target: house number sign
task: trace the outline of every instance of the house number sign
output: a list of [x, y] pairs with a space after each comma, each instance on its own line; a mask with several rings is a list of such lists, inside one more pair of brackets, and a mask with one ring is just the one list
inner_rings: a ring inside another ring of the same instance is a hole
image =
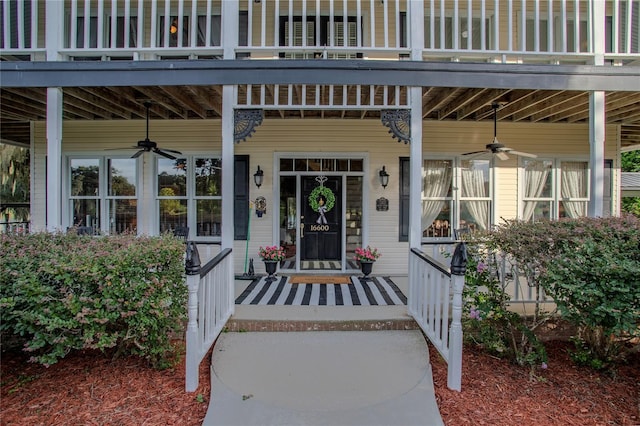
[[311, 225], [310, 226], [310, 231], [314, 231], [319, 232], [329, 231], [330, 228], [328, 224], [319, 225], [313, 224]]
[[387, 198], [382, 197], [376, 200], [376, 210], [379, 211], [388, 211], [389, 207], [389, 203]]

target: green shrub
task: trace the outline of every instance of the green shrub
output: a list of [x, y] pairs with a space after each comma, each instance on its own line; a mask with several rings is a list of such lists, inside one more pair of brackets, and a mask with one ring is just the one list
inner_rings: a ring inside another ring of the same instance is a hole
[[618, 357], [623, 357], [624, 340], [640, 336], [640, 219], [632, 215], [622, 217], [570, 219], [529, 223], [509, 221], [499, 226], [490, 236], [495, 245], [515, 258], [520, 266], [526, 269], [534, 284], [542, 286], [547, 294], [554, 299], [562, 315], [578, 327], [577, 346], [579, 351], [586, 352], [604, 365]]
[[486, 244], [490, 241], [490, 236], [484, 235], [469, 244], [469, 253], [463, 296], [465, 303], [463, 323], [465, 328], [465, 337], [494, 355], [512, 360], [518, 364], [529, 366], [533, 376], [536, 368], [546, 368], [547, 356], [544, 346], [535, 335], [534, 330], [541, 323], [538, 318], [534, 319], [525, 317], [509, 309], [510, 296], [506, 292], [496, 273], [498, 268], [496, 257]]
[[156, 367], [163, 367], [172, 354], [171, 334], [182, 329], [186, 313], [187, 288], [184, 283], [183, 243], [170, 236], [154, 237], [136, 237], [131, 235], [96, 237], [61, 234], [38, 233], [24, 236], [1, 235], [2, 256], [0, 274], [0, 329], [5, 347], [10, 342], [19, 343], [24, 351], [32, 353], [32, 361], [47, 365], [53, 364], [72, 350], [116, 348], [116, 355], [136, 354], [145, 357]]

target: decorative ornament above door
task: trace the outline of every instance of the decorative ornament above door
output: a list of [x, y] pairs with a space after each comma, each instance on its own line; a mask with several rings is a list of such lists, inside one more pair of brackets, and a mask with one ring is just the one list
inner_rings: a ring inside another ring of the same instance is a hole
[[399, 142], [409, 143], [411, 140], [411, 133], [410, 129], [411, 121], [411, 117], [410, 110], [402, 109], [395, 110], [381, 110], [381, 118], [382, 124], [389, 128], [389, 133], [391, 133], [393, 138], [397, 138]]

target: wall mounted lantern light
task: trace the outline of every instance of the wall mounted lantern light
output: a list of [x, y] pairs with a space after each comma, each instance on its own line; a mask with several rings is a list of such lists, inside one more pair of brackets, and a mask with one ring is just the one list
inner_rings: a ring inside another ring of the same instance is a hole
[[264, 171], [260, 169], [260, 166], [258, 165], [256, 173], [253, 176], [255, 185], [259, 188], [260, 188], [263, 182], [264, 178]]
[[385, 189], [389, 182], [389, 175], [386, 171], [386, 167], [384, 165], [382, 169], [379, 173], [380, 182], [383, 188]]

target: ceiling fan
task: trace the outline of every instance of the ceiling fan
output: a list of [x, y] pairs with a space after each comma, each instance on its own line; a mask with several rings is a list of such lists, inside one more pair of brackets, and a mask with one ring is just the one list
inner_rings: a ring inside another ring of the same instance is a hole
[[492, 143], [486, 145], [486, 150], [470, 152], [462, 154], [464, 156], [471, 156], [467, 159], [477, 158], [485, 156], [488, 154], [494, 155], [501, 160], [508, 160], [509, 158], [508, 154], [518, 155], [523, 157], [536, 158], [537, 155], [529, 153], [517, 151], [507, 147], [499, 142], [497, 138], [497, 110], [501, 105], [497, 102], [492, 102], [494, 125], [494, 138]]
[[176, 160], [177, 158], [169, 153], [181, 155], [182, 153], [178, 151], [169, 149], [162, 149], [158, 148], [156, 142], [149, 140], [149, 114], [151, 103], [149, 102], [145, 102], [144, 105], [146, 108], [146, 138], [137, 142], [137, 145], [133, 146], [127, 149], [138, 149], [138, 151], [133, 154], [131, 158], [137, 158], [145, 152], [153, 152], [157, 154], [172, 160]]

